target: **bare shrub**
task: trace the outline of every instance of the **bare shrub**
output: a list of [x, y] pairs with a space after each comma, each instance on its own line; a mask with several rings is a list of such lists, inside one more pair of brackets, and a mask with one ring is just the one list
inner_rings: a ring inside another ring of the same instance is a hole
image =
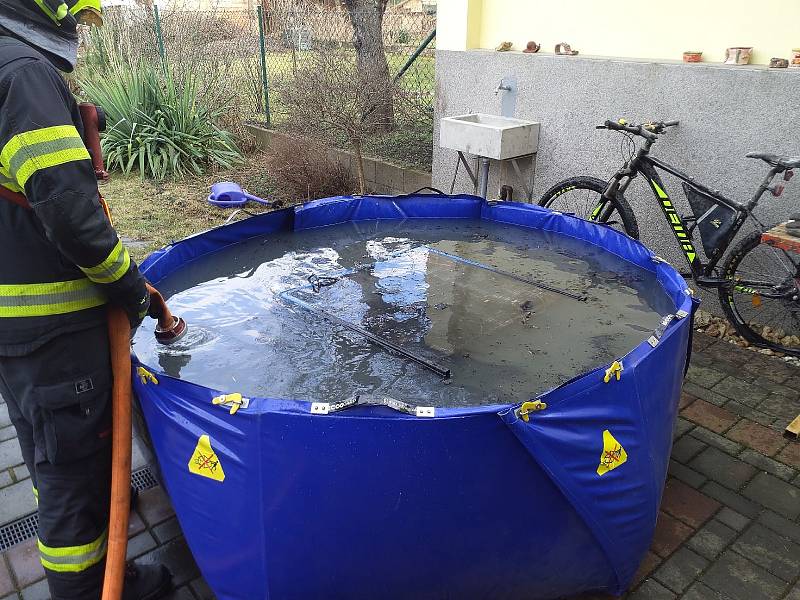
[[273, 140], [267, 159], [267, 169], [275, 181], [284, 201], [292, 203], [333, 196], [351, 194], [355, 188], [355, 182], [349, 169], [343, 165], [331, 160], [325, 147], [312, 141], [296, 139], [291, 141]]

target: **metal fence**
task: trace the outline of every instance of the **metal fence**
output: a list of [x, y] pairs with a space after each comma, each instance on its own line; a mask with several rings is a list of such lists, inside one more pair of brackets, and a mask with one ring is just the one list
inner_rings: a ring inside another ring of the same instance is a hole
[[[89, 69], [96, 60], [109, 63], [119, 60], [138, 65], [142, 61], [167, 65], [178, 78], [187, 73], [199, 75], [201, 91], [206, 99], [225, 103], [230, 120], [223, 125], [237, 132], [244, 120], [259, 121], [281, 128], [288, 119], [278, 100], [270, 91], [276, 86], [289, 84], [302, 85], [296, 78], [313, 52], [335, 47], [356, 60], [353, 25], [346, 9], [338, 6], [322, 6], [308, 0], [273, 0], [264, 8], [258, 6], [252, 10], [190, 10], [141, 5], [107, 9], [104, 28], [85, 34], [83, 50], [84, 62]], [[424, 11], [406, 11], [389, 7], [383, 18], [383, 41], [390, 73], [404, 93], [398, 101], [415, 103], [415, 111], [399, 111], [406, 116], [398, 125], [404, 138], [412, 137], [410, 147], [426, 148], [429, 156], [434, 100], [434, 57], [435, 15]], [[424, 166], [431, 158], [404, 153], [409, 156], [385, 156]], [[375, 153], [381, 154], [381, 143], [377, 143]], [[426, 39], [428, 44], [420, 51]]]

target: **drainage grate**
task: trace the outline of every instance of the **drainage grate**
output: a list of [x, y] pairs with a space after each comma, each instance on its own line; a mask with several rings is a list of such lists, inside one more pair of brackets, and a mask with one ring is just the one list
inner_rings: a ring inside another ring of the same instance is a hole
[[158, 486], [158, 482], [149, 467], [146, 466], [131, 473], [131, 485], [139, 491], [143, 491]]
[[[0, 553], [16, 545], [36, 536], [38, 527], [38, 513], [33, 513], [0, 527]], [[131, 483], [133, 487], [140, 491], [156, 487], [158, 483], [148, 466], [132, 472], [131, 477]]]
[[13, 546], [33, 537], [36, 535], [38, 527], [38, 513], [34, 513], [6, 525], [0, 528], [0, 551], [5, 551]]

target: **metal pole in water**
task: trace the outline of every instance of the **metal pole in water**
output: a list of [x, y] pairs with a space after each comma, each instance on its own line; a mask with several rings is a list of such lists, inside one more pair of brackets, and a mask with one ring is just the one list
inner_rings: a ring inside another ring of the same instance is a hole
[[490, 164], [490, 159], [485, 157], [481, 157], [480, 162], [480, 176], [478, 194], [481, 198], [487, 199], [488, 187]]
[[265, 43], [264, 34], [265, 34], [264, 13], [263, 5], [260, 2], [257, 6], [259, 33], [260, 55], [262, 84], [264, 96], [264, 106], [266, 125], [271, 126], [271, 120], [268, 85], [267, 67]]

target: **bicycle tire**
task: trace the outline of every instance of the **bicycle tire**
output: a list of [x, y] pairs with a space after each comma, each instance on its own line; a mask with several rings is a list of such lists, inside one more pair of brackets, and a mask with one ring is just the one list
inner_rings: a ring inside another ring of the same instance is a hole
[[[600, 195], [607, 189], [608, 183], [597, 178], [586, 176], [579, 176], [566, 179], [556, 184], [546, 191], [539, 202], [540, 206], [552, 208], [561, 212], [568, 212], [585, 219], [590, 220], [589, 212], [598, 202], [589, 196], [584, 206], [570, 206], [568, 201], [563, 207], [557, 203], [559, 197], [563, 197], [565, 193], [577, 190], [582, 190]], [[637, 221], [632, 209], [627, 201], [621, 193], [617, 193], [616, 198], [612, 201], [614, 209], [606, 223], [620, 223], [625, 233], [633, 239], [639, 239], [639, 230]]]
[[[761, 243], [761, 232], [756, 231], [749, 234], [740, 240], [728, 255], [722, 268], [723, 277], [732, 282], [718, 289], [720, 303], [726, 317], [734, 326], [737, 332], [747, 341], [757, 346], [767, 348], [795, 356], [800, 356], [800, 345], [787, 346], [763, 337], [764, 329], [769, 323], [754, 321], [748, 318], [741, 310], [746, 304], [745, 299], [750, 297], [752, 308], [759, 309], [764, 303], [760, 294], [754, 293], [746, 285], [737, 290], [734, 282], [743, 275], [742, 263], [758, 249], [762, 248], [767, 256], [784, 257], [783, 270], [789, 270], [789, 273], [780, 273], [774, 277], [788, 282], [788, 287], [793, 284], [790, 269], [794, 261], [781, 251]], [[767, 299], [770, 303], [775, 302], [780, 304], [770, 304], [779, 307], [786, 306], [790, 315], [789, 326], [795, 320], [795, 325], [793, 329], [782, 327], [784, 335], [781, 339], [793, 336], [800, 336], [800, 300], [794, 300], [790, 296], [785, 299]], [[762, 261], [748, 268], [756, 269], [760, 278], [770, 277], [769, 269]], [[787, 293], [791, 294], [791, 288], [787, 287]], [[762, 310], [761, 315], [768, 314]], [[795, 270], [799, 267], [794, 263]], [[758, 310], [752, 311], [759, 314]]]

